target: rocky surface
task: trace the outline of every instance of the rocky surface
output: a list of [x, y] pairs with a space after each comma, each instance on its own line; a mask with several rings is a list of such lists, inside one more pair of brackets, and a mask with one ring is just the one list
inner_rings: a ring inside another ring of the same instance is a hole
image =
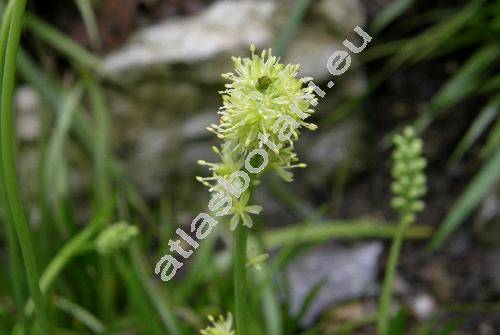
[[325, 309], [335, 303], [360, 297], [373, 292], [376, 287], [376, 278], [378, 266], [377, 262], [382, 250], [382, 244], [378, 242], [370, 242], [348, 247], [336, 246], [323, 246], [315, 248], [304, 255], [295, 259], [287, 270], [290, 285], [292, 313], [298, 313], [305, 299], [318, 283], [322, 285], [307, 314], [304, 319], [305, 326], [312, 323]]
[[[215, 3], [205, 11], [196, 16], [169, 20], [163, 23], [149, 27], [136, 33], [125, 47], [113, 53], [106, 58], [103, 69], [110, 74], [120, 76], [133, 73], [140, 75], [141, 71], [154, 69], [163, 65], [192, 64], [206, 62], [209, 68], [216, 63], [221, 55], [227, 56], [236, 54], [247, 48], [251, 43], [260, 47], [271, 44], [273, 35], [272, 19], [276, 9], [276, 3], [268, 1], [241, 1], [237, 2], [225, 0]], [[218, 80], [221, 71], [215, 71], [215, 78], [208, 78]]]

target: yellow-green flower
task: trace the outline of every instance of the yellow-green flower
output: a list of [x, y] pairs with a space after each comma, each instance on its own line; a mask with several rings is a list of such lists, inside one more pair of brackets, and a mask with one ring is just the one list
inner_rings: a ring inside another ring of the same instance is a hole
[[235, 229], [240, 221], [242, 222], [245, 227], [251, 228], [253, 225], [253, 221], [249, 214], [259, 215], [262, 210], [262, 206], [256, 205], [247, 205], [250, 197], [250, 193], [248, 192], [243, 194], [243, 195], [239, 200], [234, 203], [231, 211], [233, 215], [230, 221], [230, 226], [231, 230]]
[[297, 123], [297, 128], [293, 131], [288, 141], [291, 146], [297, 140], [300, 126], [316, 130], [316, 125], [303, 121], [314, 112], [310, 107], [312, 103], [316, 101], [311, 87], [304, 84], [312, 78], [297, 79], [300, 65], [286, 65], [279, 63], [279, 58], [272, 55], [271, 50], [264, 50], [259, 57], [255, 52], [255, 47], [251, 47], [251, 58], [232, 57], [235, 67], [234, 73], [227, 73], [222, 76], [231, 81], [221, 93], [223, 98], [223, 105], [220, 109], [220, 123], [209, 128], [227, 142], [231, 143], [232, 150], [243, 152], [256, 148], [259, 144], [259, 134], [266, 136], [274, 143], [282, 142], [276, 132], [276, 125], [281, 116], [287, 116]]
[[210, 316], [208, 318], [212, 325], [201, 331], [201, 335], [235, 335], [235, 333], [232, 329], [233, 319], [231, 314], [229, 313], [226, 320], [221, 316], [216, 320], [214, 317]]

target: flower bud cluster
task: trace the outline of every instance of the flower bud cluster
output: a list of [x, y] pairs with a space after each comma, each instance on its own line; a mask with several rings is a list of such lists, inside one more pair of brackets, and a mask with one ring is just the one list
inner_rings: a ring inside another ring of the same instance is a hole
[[416, 137], [414, 129], [410, 127], [406, 127], [402, 133], [394, 136], [393, 141], [396, 148], [393, 155], [393, 166], [392, 173], [394, 180], [392, 184], [392, 191], [394, 196], [391, 202], [392, 207], [396, 210], [408, 220], [413, 221], [414, 215], [424, 209], [424, 203], [421, 199], [426, 193], [426, 177], [424, 171], [427, 163], [425, 158], [423, 158], [423, 143], [421, 139]]
[[139, 232], [137, 227], [129, 224], [125, 222], [120, 222], [112, 225], [108, 227], [99, 234], [96, 241], [96, 247], [98, 252], [103, 255], [108, 255], [113, 253], [117, 251], [121, 248], [128, 244]]

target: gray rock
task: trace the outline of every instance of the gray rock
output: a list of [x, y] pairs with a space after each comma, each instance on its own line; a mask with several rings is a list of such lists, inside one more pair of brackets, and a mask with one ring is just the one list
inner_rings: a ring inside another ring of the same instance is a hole
[[128, 159], [126, 166], [129, 174], [133, 179], [142, 195], [151, 198], [158, 198], [164, 191], [167, 177], [171, 171], [175, 168], [175, 152], [176, 148], [180, 147], [178, 134], [173, 129], [147, 128], [139, 134], [135, 149]]
[[320, 17], [331, 27], [340, 33], [345, 35], [344, 38], [347, 38], [350, 33], [357, 26], [363, 26], [366, 21], [366, 13], [359, 0], [320, 0], [314, 7], [314, 13]]
[[191, 140], [208, 137], [211, 134], [206, 128], [212, 124], [217, 123], [218, 121], [217, 109], [212, 109], [195, 115], [185, 121], [181, 128], [181, 133], [184, 139]]
[[[246, 0], [237, 2], [225, 0], [216, 2], [205, 11], [196, 16], [178, 19], [171, 19], [160, 24], [146, 28], [138, 32], [126, 46], [110, 55], [104, 60], [103, 70], [111, 75], [121, 75], [158, 67], [162, 65], [180, 64], [190, 64], [208, 61], [218, 64], [215, 59], [222, 54], [237, 54], [238, 50], [247, 49], [250, 44], [260, 46], [269, 45], [273, 37], [272, 20], [276, 7], [275, 2]], [[216, 78], [209, 79], [219, 80], [221, 71], [208, 71], [216, 73]], [[211, 64], [205, 64], [204, 69], [212, 69]]]
[[344, 35], [340, 37], [330, 32], [320, 25], [315, 25], [306, 25], [300, 28], [296, 36], [291, 43], [285, 58], [285, 63], [295, 63], [301, 65], [300, 75], [305, 76], [312, 77], [316, 84], [326, 83], [331, 79], [335, 84], [327, 94], [341, 90], [347, 91], [349, 96], [356, 94], [366, 88], [366, 80], [364, 74], [359, 70], [357, 58], [355, 54], [349, 52], [352, 59], [351, 65], [347, 72], [340, 76], [334, 76], [330, 74], [327, 68], [327, 64], [328, 60], [333, 53], [340, 50], [349, 51], [342, 43], [345, 39]]
[[308, 76], [313, 78], [316, 83], [328, 81], [332, 75], [328, 72], [327, 66], [327, 62], [330, 56], [336, 51], [346, 49], [342, 44], [343, 40], [336, 37], [319, 26], [315, 27], [301, 27], [296, 36], [290, 45], [285, 58], [285, 63], [295, 63], [301, 65], [301, 76]]
[[310, 324], [328, 307], [339, 302], [360, 297], [371, 292], [375, 289], [377, 266], [378, 259], [382, 251], [382, 245], [379, 241], [355, 245], [351, 247], [331, 246], [321, 246], [296, 259], [287, 269], [290, 284], [292, 313], [297, 313], [309, 293], [317, 283], [324, 281], [323, 285], [313, 302], [304, 320], [304, 325]]

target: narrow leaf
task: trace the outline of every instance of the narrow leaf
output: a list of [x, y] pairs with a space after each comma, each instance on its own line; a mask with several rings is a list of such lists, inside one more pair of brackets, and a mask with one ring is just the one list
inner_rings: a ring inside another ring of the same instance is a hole
[[477, 206], [481, 200], [485, 197], [488, 192], [498, 181], [500, 177], [500, 148], [498, 148], [493, 155], [483, 166], [480, 171], [476, 174], [474, 178], [451, 209], [444, 220], [436, 234], [431, 241], [429, 247], [430, 251], [434, 251], [441, 247], [443, 243], [449, 236]]

